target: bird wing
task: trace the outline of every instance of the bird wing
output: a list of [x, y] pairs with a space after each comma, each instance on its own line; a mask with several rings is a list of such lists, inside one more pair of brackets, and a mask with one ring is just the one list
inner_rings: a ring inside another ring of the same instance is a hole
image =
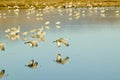
[[69, 45], [68, 41], [63, 38], [58, 39], [60, 40], [60, 42], [67, 46], [69, 46]]
[[30, 47], [33, 47], [33, 44], [31, 42], [29, 43]]
[[33, 66], [30, 68], [36, 69], [38, 66], [38, 62], [34, 62]]
[[2, 71], [2, 69], [0, 72], [1, 75]]
[[31, 42], [33, 46], [38, 47], [38, 45], [37, 41], [33, 41]]
[[38, 62], [33, 63], [36, 65], [38, 65]]
[[30, 65], [34, 64], [34, 60], [32, 59], [29, 63], [28, 65]]
[[5, 49], [4, 45], [2, 44], [0, 44], [0, 50], [4, 51]]
[[4, 76], [5, 72], [5, 70], [1, 70], [0, 74], [0, 78], [2, 78]]
[[66, 64], [68, 62], [69, 58], [70, 57], [67, 57], [62, 60], [62, 64]]
[[56, 61], [59, 62], [63, 61], [62, 60], [62, 57], [60, 53], [59, 55], [58, 53]]
[[29, 44], [30, 47], [33, 47], [33, 43], [30, 41], [23, 43], [25, 44]]
[[57, 46], [60, 47], [61, 47], [61, 42], [60, 41], [56, 41]]

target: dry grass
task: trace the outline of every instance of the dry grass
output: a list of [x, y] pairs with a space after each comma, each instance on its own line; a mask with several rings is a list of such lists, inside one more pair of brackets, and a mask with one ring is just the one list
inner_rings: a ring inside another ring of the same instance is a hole
[[[56, 7], [59, 6], [59, 5], [63, 5], [63, 4], [72, 2], [72, 3], [76, 4], [80, 3], [81, 4], [77, 6], [80, 7], [87, 7], [85, 6], [89, 3], [93, 5], [94, 6], [102, 6], [106, 7], [113, 6], [120, 6], [120, 0], [0, 0], [0, 9], [7, 9], [8, 6], [14, 7], [12, 6], [17, 5], [21, 8], [28, 8], [26, 5], [26, 4], [31, 5], [33, 5], [37, 8], [43, 8], [47, 5]], [[58, 5], [56, 6], [56, 3]], [[44, 3], [46, 4], [43, 4]]]

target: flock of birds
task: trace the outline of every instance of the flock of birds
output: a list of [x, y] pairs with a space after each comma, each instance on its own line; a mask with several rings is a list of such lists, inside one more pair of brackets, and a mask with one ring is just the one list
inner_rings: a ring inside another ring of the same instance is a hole
[[[106, 17], [106, 11], [110, 10], [108, 8], [100, 7], [94, 7], [90, 5], [87, 9], [83, 9], [75, 7], [74, 8], [72, 3], [67, 4], [64, 8], [64, 10], [62, 6], [57, 6], [57, 8], [54, 8], [56, 7], [45, 5], [47, 6], [42, 9], [38, 9], [37, 8], [38, 12], [37, 14], [36, 11], [36, 10], [35, 6], [31, 5], [27, 5], [30, 7], [27, 9], [26, 8], [26, 13], [27, 19], [30, 19], [30, 15], [35, 13], [37, 17], [40, 17], [36, 19], [39, 20], [43, 20], [44, 13], [45, 14], [51, 12], [57, 11], [57, 14], [58, 12], [60, 16], [64, 15], [63, 11], [65, 10], [69, 17], [69, 20], [72, 20], [73, 15], [75, 18], [75, 19], [79, 19], [81, 15], [84, 16], [85, 16], [87, 12], [88, 13], [94, 15], [94, 13], [98, 13], [99, 12], [102, 17]], [[24, 44], [28, 44], [29, 46], [33, 48], [34, 47], [38, 47], [38, 43], [41, 41], [46, 41], [45, 34], [46, 36], [46, 31], [45, 33], [44, 29], [49, 29], [50, 27], [49, 28], [50, 21], [46, 21], [44, 25], [45, 25], [45, 26], [38, 29], [32, 29], [28, 32], [26, 31], [21, 34], [20, 33], [20, 26], [16, 27], [12, 27], [5, 30], [5, 37], [9, 39], [14, 41], [15, 40], [22, 39], [24, 42]], [[58, 52], [55, 62], [61, 64], [65, 64], [69, 62], [69, 58], [68, 56], [64, 58], [61, 57], [63, 56], [59, 53]], [[62, 45], [69, 46], [69, 45], [68, 41], [64, 38], [60, 38], [52, 42], [56, 43], [57, 47], [61, 47]], [[8, 6], [8, 12], [10, 13], [12, 10], [15, 14], [15, 15], [19, 16], [20, 15], [20, 11], [19, 6], [16, 5], [11, 9], [10, 10], [11, 6]], [[33, 59], [26, 65], [24, 66], [35, 69], [38, 68], [38, 62]], [[5, 44], [9, 44], [7, 43], [0, 42], [0, 49], [1, 51], [5, 51], [6, 50], [5, 45]], [[2, 78], [3, 77], [8, 75], [5, 75], [5, 71], [4, 69], [0, 71], [0, 78]], [[61, 25], [60, 27], [61, 22], [59, 21], [55, 22], [56, 28], [61, 28]], [[0, 18], [2, 18], [2, 17], [6, 19], [6, 17], [7, 13], [0, 13]], [[119, 16], [120, 14], [120, 10], [116, 10], [115, 13], [116, 16]], [[32, 38], [32, 40], [30, 40], [29, 41], [28, 36]]]
[[[45, 19], [43, 18], [45, 14], [52, 12], [55, 12], [59, 14], [60, 16], [65, 15], [64, 11], [66, 11], [67, 16], [68, 14], [68, 19], [71, 20], [73, 20], [73, 18], [77, 19], [81, 19], [80, 18], [82, 15], [83, 17], [88, 15], [92, 15], [95, 16], [93, 15], [98, 14], [102, 17], [107, 17], [107, 15], [109, 12], [109, 8], [105, 7], [101, 7], [97, 6], [95, 8], [92, 4], [88, 3], [85, 8], [80, 8], [76, 6], [71, 2], [67, 4], [64, 4], [64, 8], [63, 5], [56, 5], [56, 7], [52, 6], [53, 5], [49, 5], [45, 4], [47, 5], [43, 8], [37, 8], [35, 7], [37, 6], [33, 5], [26, 4], [27, 7], [28, 5], [28, 9], [25, 9], [26, 13], [27, 19], [30, 19], [31, 17], [30, 15], [35, 13], [36, 15], [36, 20], [41, 20]], [[15, 6], [7, 6], [8, 13], [0, 13], [0, 18], [6, 19], [7, 18], [7, 14], [11, 13], [11, 12], [18, 16], [20, 15], [21, 10], [19, 6], [19, 5], [16, 4]], [[113, 12], [112, 13], [116, 16], [120, 16], [120, 11], [119, 7], [115, 7]], [[61, 26], [57, 26], [58, 28]]]
[[[27, 44], [32, 48], [34, 47], [38, 47], [38, 45], [40, 41], [44, 41], [46, 40], [45, 38], [46, 32], [45, 32], [43, 27], [38, 29], [32, 29], [29, 31], [28, 32], [26, 31], [21, 34], [20, 35], [21, 30], [19, 25], [18, 27], [13, 27], [9, 28], [4, 31], [5, 32], [5, 36], [6, 38], [11, 40], [14, 41], [20, 39], [24, 41], [24, 44], [28, 45]], [[63, 59], [60, 53], [58, 53], [56, 58], [57, 59], [53, 61], [60, 64], [65, 64], [69, 62], [69, 58], [68, 56], [64, 58]], [[58, 48], [62, 46], [62, 45], [69, 46], [68, 40], [67, 40], [64, 38], [60, 38], [53, 41], [54, 44], [55, 42]], [[34, 69], [37, 69], [38, 67], [38, 63], [36, 60], [35, 62], [33, 58], [31, 61], [30, 59], [30, 62], [26, 65], [24, 66], [27, 67]], [[9, 44], [8, 43], [2, 42], [0, 42], [0, 49], [1, 51], [5, 51], [6, 50], [5, 45], [5, 44]], [[8, 76], [8, 74], [5, 74], [5, 70], [4, 69], [0, 71], [0, 78], [3, 78], [4, 76]], [[27, 40], [28, 36], [31, 37], [30, 40], [28, 38]], [[48, 25], [48, 22], [47, 23]]]

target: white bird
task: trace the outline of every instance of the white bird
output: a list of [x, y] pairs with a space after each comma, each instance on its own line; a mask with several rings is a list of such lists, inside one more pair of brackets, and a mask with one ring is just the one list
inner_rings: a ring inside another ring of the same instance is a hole
[[37, 38], [41, 38], [45, 36], [46, 34], [46, 32], [37, 32], [36, 36]]
[[35, 69], [38, 68], [38, 62], [36, 62], [32, 59], [29, 63], [30, 64], [24, 66]]
[[63, 38], [60, 38], [55, 41], [52, 42], [56, 42], [57, 46], [60, 47], [61, 47], [62, 44], [66, 45], [64, 46], [69, 46], [69, 45], [68, 41]]
[[60, 23], [62, 22], [58, 21], [54, 24], [56, 24], [56, 28], [61, 28]]
[[60, 21], [58, 21], [54, 24], [59, 25], [60, 23]]
[[47, 25], [46, 27], [45, 25], [45, 29], [49, 29], [51, 28]]
[[20, 35], [18, 33], [12, 32], [9, 34], [9, 38], [12, 40], [15, 40], [20, 38]]
[[23, 43], [25, 44], [29, 44], [31, 48], [32, 47], [38, 47], [38, 42], [33, 40]]
[[46, 20], [45, 25], [49, 25], [50, 23], [51, 22], [47, 21]]
[[65, 57], [63, 60], [61, 54], [57, 54], [56, 62], [60, 64], [64, 64], [68, 63], [69, 57]]
[[44, 32], [42, 32], [38, 34], [37, 33], [36, 37], [38, 41], [46, 41], [46, 37], [45, 39], [44, 37], [46, 33]]
[[58, 25], [56, 25], [56, 29], [57, 27], [58, 29], [62, 27]]
[[115, 13], [119, 13], [120, 11], [118, 10], [116, 10]]
[[100, 12], [103, 13], [105, 12], [105, 9], [103, 8], [101, 8]]

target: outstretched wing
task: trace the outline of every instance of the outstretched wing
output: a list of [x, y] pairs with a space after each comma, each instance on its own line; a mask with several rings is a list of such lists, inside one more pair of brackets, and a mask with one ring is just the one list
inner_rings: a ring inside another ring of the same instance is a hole
[[28, 65], [30, 65], [34, 64], [34, 60], [32, 59], [29, 63]]
[[4, 77], [5, 73], [5, 72], [4, 68], [3, 70], [1, 70], [0, 74], [0, 78]]
[[38, 62], [33, 63], [36, 65], [38, 65]]
[[62, 60], [61, 54], [58, 54], [57, 57], [56, 62], [61, 62]]
[[56, 41], [57, 46], [60, 47], [61, 47], [61, 42], [60, 41]]
[[25, 42], [24, 44], [29, 44], [30, 47], [33, 47], [33, 45], [31, 41], [27, 41], [29, 42]]
[[33, 46], [32, 42], [29, 42], [29, 46], [32, 47], [33, 47]]
[[68, 63], [69, 57], [67, 57], [63, 59], [61, 63], [64, 64]]
[[0, 46], [0, 50], [5, 51], [5, 47], [4, 46]]
[[61, 38], [58, 40], [66, 46], [70, 46], [69, 45], [68, 41], [63, 38]]
[[36, 69], [38, 66], [38, 62], [34, 62], [33, 66], [30, 68]]
[[31, 45], [33, 46], [30, 47], [38, 47], [38, 45], [37, 41], [31, 41]]
[[38, 45], [39, 44], [35, 43], [35, 47], [38, 47]]
[[1, 42], [0, 46], [0, 50], [5, 51], [5, 48], [3, 44]]

